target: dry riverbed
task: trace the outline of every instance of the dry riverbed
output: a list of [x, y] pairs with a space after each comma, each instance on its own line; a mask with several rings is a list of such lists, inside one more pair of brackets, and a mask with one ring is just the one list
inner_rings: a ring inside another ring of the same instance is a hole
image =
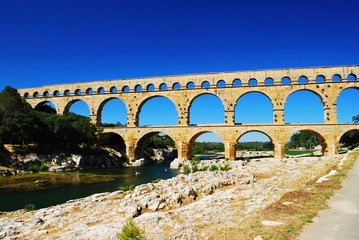
[[[277, 201], [285, 194], [300, 188], [306, 183], [326, 174], [331, 169], [338, 164], [345, 155], [338, 155], [329, 157], [319, 157], [291, 158], [281, 160], [270, 158], [253, 159], [244, 169], [241, 165], [241, 161], [226, 161], [233, 169], [229, 171], [202, 172], [186, 175], [182, 174], [170, 179], [138, 186], [133, 191], [127, 192], [118, 191], [111, 193], [96, 194], [82, 199], [72, 200], [60, 205], [28, 212], [22, 210], [0, 214], [0, 239], [118, 239], [117, 236], [128, 217], [134, 217], [135, 224], [145, 229], [147, 239], [245, 239], [241, 233], [236, 231], [248, 218], [252, 218], [261, 212], [264, 208]], [[260, 223], [271, 225], [280, 224], [273, 219]], [[222, 164], [216, 160], [213, 164]]]

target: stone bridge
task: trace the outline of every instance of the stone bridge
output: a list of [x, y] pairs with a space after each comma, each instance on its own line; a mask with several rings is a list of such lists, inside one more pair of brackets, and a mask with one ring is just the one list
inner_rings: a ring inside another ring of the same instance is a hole
[[[74, 102], [82, 100], [87, 104], [90, 110], [91, 121], [98, 126], [101, 126], [101, 116], [104, 105], [109, 101], [116, 98], [121, 100], [125, 103], [127, 110], [127, 127], [103, 127], [104, 132], [110, 134], [117, 134], [122, 137], [126, 146], [126, 154], [131, 159], [136, 159], [142, 157], [144, 146], [151, 136], [157, 133], [164, 133], [169, 135], [176, 144], [179, 158], [191, 158], [193, 145], [198, 136], [206, 132], [212, 132], [220, 136], [225, 146], [225, 157], [229, 159], [235, 159], [236, 145], [239, 138], [246, 133], [256, 131], [263, 133], [269, 137], [274, 145], [274, 157], [279, 158], [285, 157], [285, 145], [292, 134], [301, 130], [308, 131], [316, 135], [322, 146], [323, 155], [332, 155], [338, 153], [338, 144], [342, 135], [351, 130], [359, 130], [359, 124], [338, 124], [336, 106], [337, 98], [342, 91], [349, 88], [359, 89], [359, 83], [357, 77], [359, 73], [359, 65], [352, 66], [324, 67], [281, 69], [195, 74], [144, 78], [98, 81], [44, 86], [36, 88], [18, 89], [19, 92], [35, 109], [45, 103], [50, 102], [55, 106], [57, 113], [67, 113]], [[323, 124], [286, 124], [284, 118], [284, 106], [288, 97], [294, 92], [306, 90], [318, 95], [323, 105]], [[273, 107], [273, 123], [267, 124], [239, 124], [234, 121], [236, 101], [244, 95], [252, 92], [258, 92], [267, 96]], [[157, 96], [165, 97], [172, 101], [176, 107], [178, 115], [178, 124], [169, 126], [151, 126], [143, 127], [139, 126], [139, 116], [142, 106], [149, 100]], [[211, 94], [217, 96], [221, 100], [224, 107], [224, 123], [197, 125], [190, 124], [190, 109], [194, 100], [204, 94]]]

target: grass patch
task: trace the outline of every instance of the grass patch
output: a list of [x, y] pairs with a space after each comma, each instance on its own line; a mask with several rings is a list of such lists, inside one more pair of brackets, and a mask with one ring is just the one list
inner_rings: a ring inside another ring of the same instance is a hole
[[297, 155], [308, 154], [313, 153], [316, 151], [314, 150], [286, 150], [286, 154], [289, 155]]

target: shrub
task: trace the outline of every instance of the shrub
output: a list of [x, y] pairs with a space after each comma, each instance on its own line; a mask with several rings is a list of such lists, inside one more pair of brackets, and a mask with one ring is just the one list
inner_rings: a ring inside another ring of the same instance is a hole
[[209, 167], [207, 166], [205, 166], [201, 168], [200, 171], [207, 171]]
[[121, 233], [118, 234], [119, 239], [122, 240], [145, 240], [145, 235], [144, 237], [145, 231], [134, 224], [133, 218], [128, 218], [123, 228], [122, 229]]
[[192, 165], [196, 165], [200, 163], [200, 158], [197, 156], [196, 156], [191, 159], [191, 163]]
[[227, 171], [231, 170], [231, 167], [227, 164], [225, 165], [220, 167], [220, 170], [223, 171]]
[[132, 185], [123, 186], [119, 186], [118, 189], [124, 191], [132, 191], [135, 187], [136, 186], [132, 184]]
[[192, 168], [192, 172], [194, 173], [198, 171], [199, 171], [198, 166], [197, 165], [193, 165]]
[[24, 208], [26, 212], [27, 211], [31, 211], [36, 209], [35, 205], [33, 204], [26, 204]]
[[215, 165], [211, 165], [210, 170], [211, 171], [217, 171], [218, 169], [219, 168]]
[[184, 174], [189, 175], [187, 174], [191, 173], [191, 167], [190, 169], [189, 165], [184, 165], [183, 170]]
[[42, 161], [38, 160], [33, 160], [35, 161], [30, 161], [26, 163], [26, 169], [29, 171], [37, 172], [41, 171], [45, 171], [47, 168], [46, 166]]
[[23, 155], [29, 153], [29, 146], [27, 145], [22, 145], [14, 147], [14, 152], [17, 154]]

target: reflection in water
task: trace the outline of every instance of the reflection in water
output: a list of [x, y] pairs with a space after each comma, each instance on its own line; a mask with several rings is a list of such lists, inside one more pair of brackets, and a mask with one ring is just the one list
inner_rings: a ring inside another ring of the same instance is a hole
[[[96, 193], [117, 191], [119, 186], [124, 186], [133, 184], [137, 185], [150, 182], [158, 178], [167, 179], [176, 175], [178, 171], [169, 170], [169, 162], [161, 164], [144, 166], [133, 168], [116, 168], [108, 169], [88, 170], [79, 172], [61, 173], [46, 173], [43, 175], [28, 175], [20, 180], [20, 178], [15, 181], [11, 181], [11, 177], [4, 178], [0, 187], [0, 211], [10, 211], [23, 208], [26, 204], [30, 203], [34, 204], [37, 208], [41, 208], [63, 203], [71, 199], [75, 199], [85, 197]], [[44, 178], [48, 179], [48, 183], [40, 184], [34, 184], [38, 178]], [[10, 187], [5, 189], [4, 185]], [[136, 171], [140, 173], [136, 175]]]

